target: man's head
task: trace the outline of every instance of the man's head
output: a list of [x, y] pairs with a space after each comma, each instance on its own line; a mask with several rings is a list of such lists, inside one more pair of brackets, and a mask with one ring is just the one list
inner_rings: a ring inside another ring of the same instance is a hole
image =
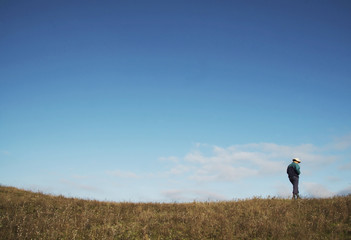
[[292, 161], [296, 163], [300, 163], [302, 161], [298, 158], [294, 158]]

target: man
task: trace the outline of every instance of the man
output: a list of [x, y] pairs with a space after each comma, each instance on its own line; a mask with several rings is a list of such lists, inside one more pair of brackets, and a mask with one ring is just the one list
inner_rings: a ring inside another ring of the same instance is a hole
[[298, 186], [299, 182], [300, 168], [299, 163], [302, 161], [298, 158], [295, 158], [291, 161], [293, 161], [287, 168], [287, 172], [289, 179], [293, 186], [293, 199], [298, 199], [299, 197], [299, 193]]

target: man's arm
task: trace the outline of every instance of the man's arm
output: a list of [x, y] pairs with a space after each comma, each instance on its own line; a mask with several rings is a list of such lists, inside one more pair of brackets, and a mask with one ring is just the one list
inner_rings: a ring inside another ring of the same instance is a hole
[[300, 166], [297, 164], [295, 164], [295, 169], [298, 175], [300, 175], [301, 171], [300, 173]]

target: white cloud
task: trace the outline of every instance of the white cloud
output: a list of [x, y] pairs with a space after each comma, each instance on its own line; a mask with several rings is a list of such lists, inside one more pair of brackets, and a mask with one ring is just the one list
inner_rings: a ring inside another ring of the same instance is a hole
[[258, 171], [257, 170], [244, 167], [235, 167], [229, 164], [224, 164], [213, 162], [213, 163], [201, 166], [201, 168], [195, 171], [195, 172], [190, 178], [190, 179], [194, 179], [198, 181], [234, 181], [243, 178], [256, 175]]
[[178, 158], [174, 156], [169, 156], [171, 157], [161, 157], [160, 156], [159, 161], [164, 162], [172, 162], [176, 163], [180, 161], [179, 160]]
[[338, 150], [345, 150], [351, 148], [351, 134], [350, 134], [343, 136], [335, 139], [334, 143], [329, 146], [332, 148]]
[[140, 176], [133, 172], [129, 171], [113, 170], [115, 171], [106, 171], [107, 174], [112, 176], [120, 178], [124, 178], [135, 179], [140, 178]]
[[290, 185], [286, 184], [279, 183], [279, 184], [275, 186], [277, 196], [281, 198], [291, 198], [292, 196], [292, 188], [290, 183], [288, 184]]
[[[254, 177], [273, 176], [278, 174], [285, 173], [287, 162], [290, 162], [292, 158], [297, 156], [312, 164], [320, 163], [325, 161], [329, 161], [333, 156], [324, 156], [318, 153], [318, 148], [310, 144], [306, 144], [297, 146], [287, 146], [270, 143], [252, 143], [254, 144], [235, 145], [225, 148], [217, 146], [210, 146], [206, 144], [197, 144], [194, 150], [185, 155], [183, 159], [177, 158], [176, 166], [172, 167], [170, 172], [176, 174], [181, 174], [186, 172], [190, 180], [203, 181], [234, 181], [249, 177]], [[201, 150], [205, 150], [206, 154]]]
[[101, 192], [99, 191], [101, 190], [96, 187], [91, 185], [83, 184], [79, 183], [75, 181], [71, 181], [66, 179], [61, 179], [61, 181], [60, 182], [64, 184], [70, 186], [68, 187], [73, 187], [73, 188], [90, 192]]
[[[272, 194], [276, 194], [281, 197], [290, 197], [291, 193], [291, 185], [287, 180], [287, 184], [276, 186], [272, 181], [278, 182], [286, 178], [286, 167], [290, 163], [292, 158], [297, 157], [303, 160], [302, 171], [305, 176], [314, 176], [307, 171], [314, 172], [310, 169], [319, 169], [318, 173], [322, 172], [330, 167], [337, 158], [337, 157], [327, 152], [325, 147], [320, 147], [310, 144], [305, 144], [293, 146], [280, 145], [272, 143], [251, 143], [253, 144], [233, 145], [228, 147], [214, 146], [206, 144], [196, 144], [193, 150], [181, 157], [176, 157], [177, 161], [172, 161], [173, 165], [168, 168], [170, 169], [164, 176], [169, 177], [180, 182], [185, 180], [188, 186], [199, 186], [203, 187], [209, 184], [212, 186], [219, 186], [224, 184], [238, 184], [244, 180], [248, 183], [248, 186], [258, 186], [254, 183], [267, 183], [260, 186], [260, 189], [252, 189], [252, 193], [261, 192], [267, 190], [267, 195]], [[335, 195], [321, 184], [309, 183], [303, 183], [304, 185], [300, 188], [310, 197], [329, 197]], [[174, 192], [167, 192], [168, 196], [173, 194], [175, 199], [187, 198], [189, 194], [179, 190]], [[276, 188], [276, 193], [271, 191]], [[217, 192], [227, 191], [223, 189]]]
[[203, 164], [211, 160], [209, 159], [208, 158], [203, 156], [200, 152], [196, 151], [189, 153], [184, 157], [184, 159], [186, 162], [197, 163], [201, 163]]
[[335, 183], [340, 182], [343, 180], [339, 177], [335, 176], [328, 176], [327, 178], [328, 182], [334, 182]]
[[172, 189], [174, 190], [170, 190], [164, 191], [162, 192], [163, 196], [168, 200], [172, 202], [181, 202], [200, 201], [216, 201], [225, 200], [227, 199], [223, 195], [204, 190], [183, 189]]
[[190, 169], [190, 167], [185, 165], [178, 165], [176, 166], [172, 168], [171, 168], [169, 172], [167, 172], [167, 174], [174, 175], [178, 175], [183, 174], [189, 171]]
[[317, 183], [307, 182], [303, 184], [303, 188], [306, 193], [307, 193], [307, 197], [320, 198], [326, 198], [331, 197], [335, 195], [336, 194], [330, 191], [324, 186]]
[[5, 150], [0, 150], [0, 152], [2, 155], [6, 155], [7, 156], [11, 155], [11, 153], [9, 151]]
[[[257, 143], [234, 145], [227, 147], [196, 143], [192, 150], [182, 156], [159, 157], [160, 164], [159, 168], [148, 173], [144, 171], [137, 175], [135, 172], [118, 170], [105, 172], [109, 175], [124, 179], [124, 184], [135, 184], [134, 180], [138, 180], [138, 185], [143, 186], [146, 179], [161, 184], [154, 187], [152, 191], [159, 191], [166, 186], [171, 189], [160, 193], [172, 201], [191, 201], [195, 199], [205, 201], [210, 199], [221, 200], [225, 199], [220, 193], [226, 194], [234, 189], [239, 196], [254, 196], [255, 194], [268, 195], [276, 194], [280, 197], [290, 197], [292, 188], [286, 177], [286, 167], [294, 157], [299, 157], [302, 161], [301, 167], [304, 178], [301, 184], [302, 195], [309, 197], [330, 197], [336, 194], [326, 188], [323, 181], [339, 184], [341, 178], [333, 177], [322, 179], [321, 176], [338, 175], [330, 170], [337, 168], [335, 161], [342, 159], [339, 151], [329, 145], [318, 147], [312, 144], [290, 145], [281, 145], [273, 143]], [[339, 191], [343, 193], [350, 192], [350, 188]], [[276, 184], [286, 179], [286, 184]], [[348, 162], [343, 168], [351, 168]]]
[[343, 189], [336, 194], [338, 195], [347, 195], [351, 194], [351, 185], [349, 185], [349, 186]]
[[339, 167], [340, 170], [348, 170], [346, 171], [351, 170], [351, 162], [344, 164]]

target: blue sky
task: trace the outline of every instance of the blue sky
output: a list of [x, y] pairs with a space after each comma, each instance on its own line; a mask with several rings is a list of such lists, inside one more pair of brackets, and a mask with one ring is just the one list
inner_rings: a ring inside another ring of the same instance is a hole
[[327, 197], [351, 192], [351, 14], [351, 3], [347, 1], [34, 1], [5, 1], [0, 3], [0, 184], [68, 196], [102, 200], [148, 202], [227, 200], [257, 196], [290, 196], [292, 189], [285, 172], [293, 156], [302, 159], [300, 187], [301, 195], [312, 197]]

